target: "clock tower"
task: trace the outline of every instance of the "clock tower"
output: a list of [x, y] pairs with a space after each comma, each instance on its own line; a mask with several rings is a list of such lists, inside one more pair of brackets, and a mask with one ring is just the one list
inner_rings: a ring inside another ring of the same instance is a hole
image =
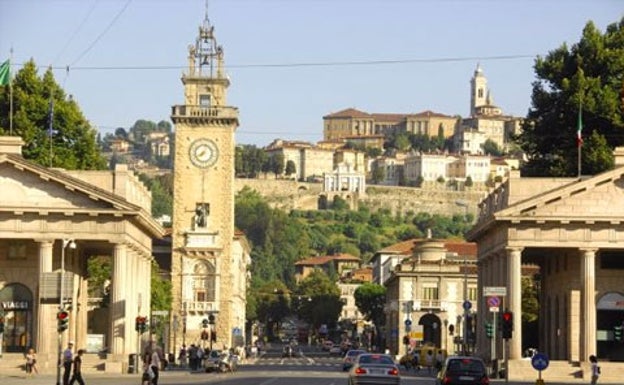
[[233, 331], [244, 327], [244, 310], [241, 322], [240, 309], [233, 304], [233, 298], [245, 294], [236, 292], [238, 276], [237, 263], [233, 256], [234, 230], [234, 185], [235, 131], [238, 125], [238, 108], [227, 105], [226, 96], [230, 82], [223, 69], [223, 50], [215, 38], [214, 29], [207, 16], [199, 29], [195, 43], [188, 47], [188, 68], [181, 78], [184, 89], [184, 104], [173, 106], [171, 118], [175, 126], [174, 189], [171, 274], [173, 299], [171, 316], [172, 328], [170, 350], [177, 352], [182, 344], [200, 343], [205, 347], [216, 345], [220, 349], [233, 346]]

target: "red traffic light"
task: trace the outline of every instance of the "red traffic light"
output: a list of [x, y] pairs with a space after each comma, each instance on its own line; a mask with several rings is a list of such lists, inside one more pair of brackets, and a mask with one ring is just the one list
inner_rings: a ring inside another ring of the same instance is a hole
[[63, 311], [58, 312], [57, 316], [58, 320], [62, 320], [61, 321], [68, 319], [69, 315], [69, 313], [68, 312], [63, 310]]
[[504, 312], [502, 315], [503, 320], [507, 322], [510, 322], [512, 320], [513, 316], [511, 312]]

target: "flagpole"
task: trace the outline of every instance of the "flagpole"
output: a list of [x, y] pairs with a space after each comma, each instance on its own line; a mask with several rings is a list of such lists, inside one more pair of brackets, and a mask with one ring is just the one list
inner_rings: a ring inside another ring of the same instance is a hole
[[580, 144], [578, 145], [577, 146], [577, 153], [578, 162], [577, 166], [578, 172], [578, 179], [581, 179], [581, 144]]
[[9, 111], [9, 118], [10, 134], [12, 137], [13, 133], [13, 95], [11, 74], [10, 73], [12, 60], [13, 58], [13, 49], [11, 46], [10, 50], [9, 65], [9, 92], [10, 96]]
[[577, 132], [577, 161], [578, 179], [581, 180], [581, 148], [583, 143], [582, 136], [582, 99], [579, 99], [579, 109], [578, 113]]

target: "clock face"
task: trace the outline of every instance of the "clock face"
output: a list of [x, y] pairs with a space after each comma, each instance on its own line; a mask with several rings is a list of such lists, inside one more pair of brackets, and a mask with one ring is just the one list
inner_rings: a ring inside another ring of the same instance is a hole
[[198, 139], [191, 143], [189, 151], [190, 159], [193, 164], [197, 167], [202, 168], [206, 168], [212, 166], [216, 163], [218, 156], [218, 148], [214, 141], [208, 139], [202, 138], [204, 139]]

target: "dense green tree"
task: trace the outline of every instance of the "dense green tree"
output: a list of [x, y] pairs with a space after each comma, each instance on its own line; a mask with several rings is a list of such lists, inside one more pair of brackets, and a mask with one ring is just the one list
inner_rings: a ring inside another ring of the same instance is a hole
[[109, 297], [109, 288], [108, 286], [111, 281], [111, 267], [110, 258], [107, 256], [92, 256], [87, 261], [88, 292], [89, 298], [101, 298], [100, 306], [108, 307]]
[[383, 167], [380, 166], [375, 163], [373, 165], [372, 173], [371, 178], [372, 176], [372, 181], [375, 185], [379, 183], [385, 179], [385, 173]]
[[251, 295], [252, 301], [256, 303], [256, 307], [255, 312], [259, 320], [264, 324], [267, 337], [269, 341], [273, 341], [276, 337], [281, 323], [291, 312], [289, 291], [285, 284], [278, 280], [270, 280], [259, 285], [252, 291], [247, 293]]
[[490, 139], [487, 139], [483, 145], [483, 150], [486, 155], [497, 156], [501, 156], [503, 152], [501, 150], [496, 142]]
[[[81, 169], [94, 170], [106, 168], [106, 162], [100, 153], [96, 140], [96, 131], [84, 116], [75, 100], [67, 96], [62, 88], [56, 83], [52, 70], [48, 69], [41, 78], [38, 74], [36, 64], [30, 59], [16, 74], [12, 81], [13, 97], [13, 135], [19, 135], [24, 141], [23, 156], [43, 166], [70, 169]], [[0, 87], [0, 134], [9, 136], [9, 87]]]
[[171, 281], [167, 278], [168, 272], [161, 272], [161, 269], [156, 261], [152, 261], [151, 268], [151, 300], [150, 304], [152, 310], [171, 310], [172, 296], [172, 286]]
[[340, 297], [340, 290], [335, 282], [331, 280], [324, 272], [317, 270], [301, 281], [297, 287], [297, 295], [306, 300], [300, 301], [298, 308], [298, 315], [316, 330], [324, 323], [330, 328], [334, 328], [342, 311], [343, 303]]
[[276, 178], [280, 176], [284, 173], [285, 165], [285, 161], [283, 153], [279, 152], [269, 159], [271, 159], [271, 171], [275, 174]]
[[286, 163], [285, 174], [288, 178], [289, 177], [297, 172], [296, 167], [296, 166], [293, 160], [288, 160]]
[[620, 22], [609, 25], [603, 35], [591, 21], [586, 24], [579, 42], [569, 48], [565, 43], [545, 56], [536, 58], [534, 67], [537, 79], [533, 84], [531, 107], [518, 140], [529, 160], [522, 169], [523, 175], [538, 176], [573, 176], [577, 174], [577, 149], [576, 134], [581, 118], [583, 139], [586, 140], [593, 131], [605, 138], [606, 144], [597, 137], [593, 143], [601, 147], [595, 150], [603, 155], [591, 155], [588, 143], [582, 147], [581, 168], [583, 174], [603, 172], [613, 165], [611, 161], [604, 162], [606, 155], [613, 147], [624, 144], [624, 110], [621, 104], [620, 95], [624, 73], [624, 17]]
[[164, 215], [172, 216], [173, 202], [173, 179], [172, 174], [167, 174], [151, 178], [144, 174], [140, 174], [139, 178], [146, 184], [152, 195], [152, 206], [151, 210], [154, 217], [160, 217]]
[[354, 293], [355, 302], [358, 309], [364, 316], [366, 320], [373, 322], [376, 329], [376, 335], [380, 335], [380, 329], [384, 327], [386, 320], [384, 307], [386, 300], [386, 287], [382, 285], [371, 283], [364, 283], [358, 287]]

